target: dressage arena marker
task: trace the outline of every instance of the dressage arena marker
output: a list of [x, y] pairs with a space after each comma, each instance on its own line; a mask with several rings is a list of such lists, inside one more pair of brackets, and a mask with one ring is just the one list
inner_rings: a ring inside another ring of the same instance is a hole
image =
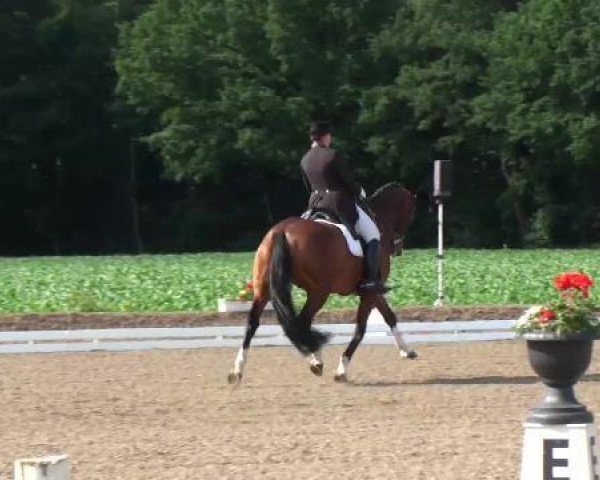
[[[544, 384], [544, 395], [542, 401], [530, 410], [524, 424], [524, 436], [521, 467], [521, 480], [600, 480], [596, 431], [593, 414], [582, 404], [577, 401], [574, 390], [576, 382], [589, 366], [592, 356], [593, 338], [585, 338], [579, 342], [546, 342], [534, 333], [529, 338], [526, 335], [529, 363]], [[572, 344], [577, 350], [571, 349]]]
[[521, 480], [599, 480], [600, 476], [595, 430], [595, 425], [591, 423], [585, 424], [545, 425], [534, 423], [525, 423], [521, 476]]
[[[252, 301], [234, 300], [230, 300], [223, 298], [219, 298], [217, 302], [218, 312], [224, 313], [229, 312], [247, 312], [251, 310]], [[265, 310], [273, 310], [272, 302], [271, 304], [270, 300], [265, 306]]]
[[70, 476], [69, 471], [69, 463], [67, 455], [53, 455], [44, 457], [20, 459], [16, 460], [14, 464], [14, 480], [69, 480]]
[[[212, 327], [156, 328], [134, 328], [0, 332], [0, 354], [109, 351], [135, 351], [157, 349], [185, 349], [227, 347], [239, 347], [245, 334], [245, 326], [214, 326]], [[477, 321], [401, 322], [397, 324], [397, 328], [404, 336], [407, 343], [423, 343], [499, 340], [515, 339], [515, 335], [511, 328], [514, 324], [514, 320], [479, 320]], [[289, 346], [290, 343], [279, 325], [261, 325], [252, 343], [253, 346]], [[394, 345], [394, 338], [388, 326], [375, 318], [368, 326], [363, 343], [374, 345]], [[354, 334], [355, 324], [316, 324], [316, 328], [331, 334], [330, 345], [348, 344]]]

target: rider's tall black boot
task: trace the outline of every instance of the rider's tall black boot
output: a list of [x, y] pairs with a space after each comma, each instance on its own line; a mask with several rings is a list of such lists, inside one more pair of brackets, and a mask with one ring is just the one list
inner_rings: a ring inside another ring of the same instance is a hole
[[359, 292], [364, 293], [383, 294], [390, 290], [381, 281], [379, 277], [379, 268], [380, 242], [377, 240], [372, 240], [366, 244], [364, 249], [365, 267], [363, 278], [359, 284], [358, 287]]

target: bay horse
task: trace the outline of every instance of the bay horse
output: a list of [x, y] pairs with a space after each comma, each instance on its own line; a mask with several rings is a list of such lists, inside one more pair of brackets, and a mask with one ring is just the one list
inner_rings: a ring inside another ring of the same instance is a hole
[[[349, 363], [366, 330], [368, 316], [373, 309], [377, 308], [392, 332], [401, 356], [414, 359], [417, 355], [404, 341], [401, 334], [396, 328], [397, 320], [385, 297], [380, 294], [362, 294], [356, 290], [363, 274], [364, 258], [351, 255], [342, 232], [334, 225], [296, 217], [291, 217], [279, 222], [266, 233], [255, 254], [253, 272], [254, 298], [248, 315], [245, 337], [228, 378], [229, 383], [239, 383], [242, 378], [250, 343], [259, 325], [260, 317], [268, 301], [271, 300], [278, 320], [284, 332], [291, 342], [302, 354], [311, 356], [310, 369], [315, 375], [322, 375], [323, 367], [321, 348], [327, 341], [327, 335], [311, 327], [314, 316], [323, 306], [331, 293], [346, 295], [355, 293], [360, 296], [354, 335], [341, 357], [335, 377], [335, 381], [346, 381]], [[398, 183], [390, 183], [378, 189], [367, 201], [381, 233], [380, 273], [382, 280], [386, 280], [390, 272], [390, 257], [401, 252], [404, 236], [414, 216], [417, 197]], [[306, 301], [300, 313], [296, 315], [291, 295], [292, 284], [306, 291]]]

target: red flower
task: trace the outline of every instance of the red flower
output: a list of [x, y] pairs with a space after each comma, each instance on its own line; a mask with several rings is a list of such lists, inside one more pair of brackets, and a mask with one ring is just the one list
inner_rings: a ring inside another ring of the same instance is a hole
[[583, 273], [575, 272], [566, 272], [555, 277], [554, 282], [555, 287], [560, 290], [566, 290], [572, 288], [574, 288], [580, 291], [584, 297], [588, 297], [589, 293], [588, 289], [593, 286], [594, 283], [591, 277]]
[[543, 308], [540, 310], [539, 319], [539, 323], [543, 323], [544, 324], [548, 323], [555, 318], [556, 318], [556, 316], [555, 312], [549, 309]]
[[246, 289], [249, 290], [253, 290], [253, 285], [252, 281], [248, 281], [246, 284]]

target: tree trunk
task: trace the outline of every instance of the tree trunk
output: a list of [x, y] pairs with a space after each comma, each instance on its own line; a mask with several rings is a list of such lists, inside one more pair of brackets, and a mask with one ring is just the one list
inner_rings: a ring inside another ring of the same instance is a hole
[[131, 227], [132, 243], [134, 246], [136, 253], [140, 254], [143, 250], [143, 248], [140, 231], [139, 218], [139, 206], [136, 193], [137, 189], [136, 162], [135, 139], [130, 139], [129, 148], [129, 183], [128, 193], [131, 216]]
[[529, 221], [522, 204], [519, 191], [514, 182], [510, 171], [504, 159], [501, 162], [501, 172], [507, 184], [512, 202], [513, 210], [517, 223], [522, 240], [527, 233], [529, 225]]
[[60, 196], [62, 189], [62, 162], [58, 156], [54, 161], [54, 183], [50, 227], [51, 241], [54, 255], [60, 255], [61, 251], [61, 248], [58, 229], [58, 221], [60, 214], [61, 207]]
[[263, 197], [263, 202], [265, 206], [267, 217], [268, 225], [272, 225], [276, 222], [274, 222], [274, 217], [271, 206], [269, 198], [266, 192], [263, 192], [262, 199]]

